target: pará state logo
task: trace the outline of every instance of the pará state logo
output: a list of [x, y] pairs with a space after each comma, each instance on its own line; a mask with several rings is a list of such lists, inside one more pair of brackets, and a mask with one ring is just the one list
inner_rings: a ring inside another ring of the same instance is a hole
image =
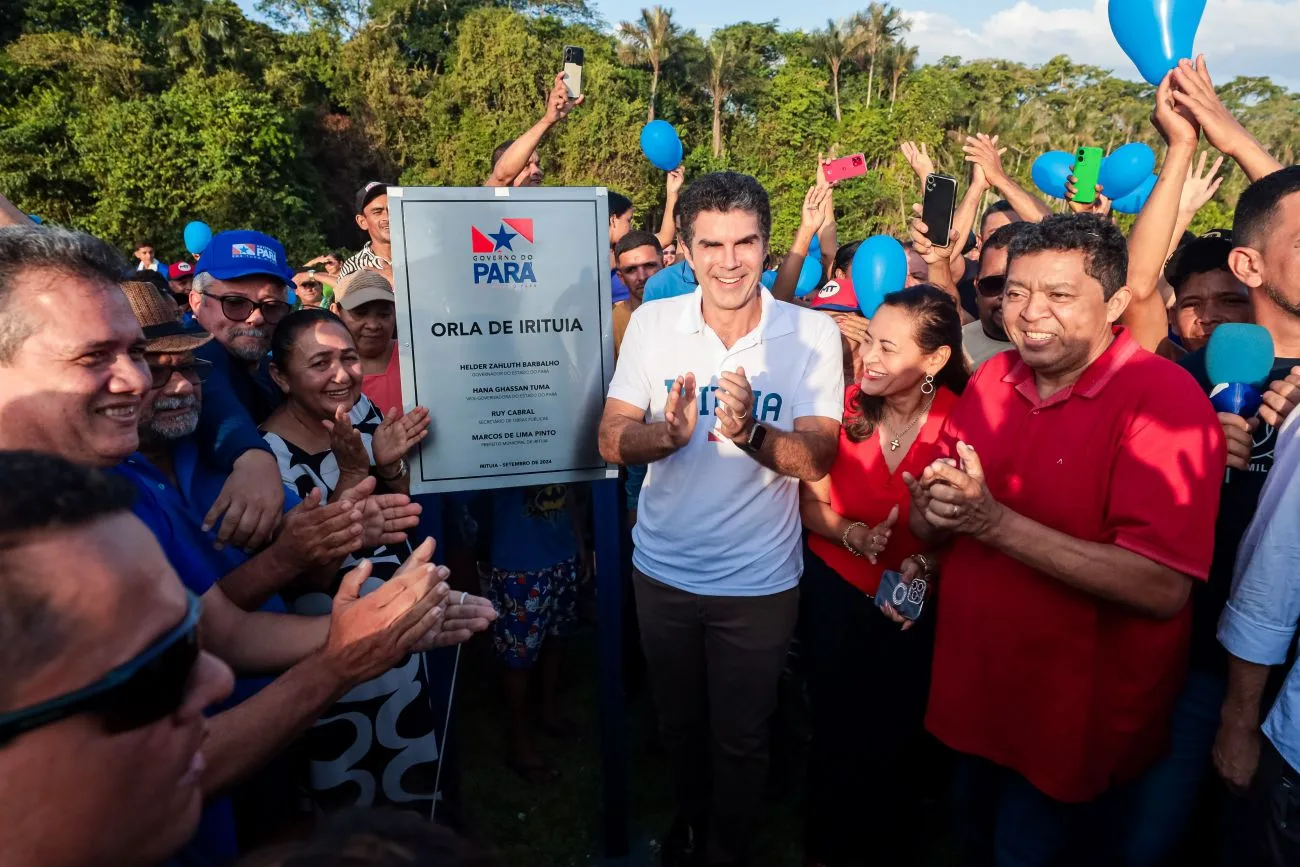
[[535, 285], [537, 281], [534, 270], [534, 221], [530, 218], [503, 218], [494, 230], [471, 225], [471, 245], [473, 257], [473, 283], [478, 284], [524, 286]]

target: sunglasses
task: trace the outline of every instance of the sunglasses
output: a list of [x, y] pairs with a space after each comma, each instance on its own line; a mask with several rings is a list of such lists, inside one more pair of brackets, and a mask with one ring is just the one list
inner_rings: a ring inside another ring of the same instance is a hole
[[195, 386], [205, 382], [212, 366], [211, 362], [201, 359], [194, 359], [187, 363], [179, 365], [170, 365], [150, 364], [149, 368], [152, 379], [152, 389], [158, 389], [167, 385], [174, 374], [179, 374], [186, 380]]
[[270, 325], [278, 324], [293, 309], [287, 302], [275, 300], [255, 301], [240, 295], [217, 295], [206, 292], [199, 293], [219, 301], [224, 316], [231, 321], [244, 322], [251, 316], [254, 310], [259, 310], [266, 323]]
[[188, 593], [187, 615], [178, 624], [135, 658], [111, 670], [98, 680], [85, 687], [27, 708], [0, 715], [0, 748], [26, 732], [84, 713], [101, 714], [106, 731], [116, 734], [148, 726], [176, 712], [183, 704], [191, 676], [199, 657], [198, 626], [202, 608], [198, 596]]
[[996, 297], [1002, 295], [1006, 284], [1006, 275], [984, 277], [975, 281], [975, 285], [979, 294], [985, 297]]

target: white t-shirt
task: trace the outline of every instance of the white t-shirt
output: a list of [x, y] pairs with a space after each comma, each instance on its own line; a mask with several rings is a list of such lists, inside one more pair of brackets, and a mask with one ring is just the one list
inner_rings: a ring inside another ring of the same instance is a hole
[[659, 582], [700, 595], [762, 597], [796, 587], [802, 570], [797, 480], [766, 468], [714, 430], [715, 391], [720, 374], [743, 367], [755, 393], [755, 417], [767, 427], [791, 432], [797, 417], [817, 416], [841, 421], [844, 388], [840, 334], [831, 317], [775, 300], [764, 288], [759, 326], [728, 349], [702, 319], [700, 289], [691, 294], [644, 304], [631, 317], [608, 396], [647, 410], [647, 422], [662, 422], [668, 393], [677, 376], [694, 372], [699, 390], [700, 416], [690, 443], [673, 454], [650, 465], [640, 496], [633, 562], [640, 571]]

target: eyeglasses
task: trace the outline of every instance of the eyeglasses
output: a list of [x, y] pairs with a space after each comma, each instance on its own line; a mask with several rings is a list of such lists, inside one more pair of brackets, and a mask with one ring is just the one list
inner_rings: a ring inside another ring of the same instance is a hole
[[149, 368], [152, 379], [152, 389], [162, 388], [168, 384], [174, 374], [178, 373], [186, 380], [194, 385], [198, 385], [205, 381], [211, 370], [212, 363], [203, 359], [195, 359], [182, 365], [173, 365], [149, 364]]
[[979, 294], [985, 297], [996, 297], [1003, 294], [1006, 282], [1006, 275], [998, 275], [977, 279], [974, 283]]
[[188, 593], [187, 613], [182, 621], [133, 659], [113, 669], [90, 685], [27, 708], [0, 715], [0, 747], [29, 731], [84, 713], [96, 713], [102, 716], [106, 731], [116, 734], [150, 725], [176, 712], [183, 704], [191, 676], [199, 657], [198, 625], [201, 613], [201, 603], [197, 596]]
[[224, 316], [231, 321], [244, 322], [251, 316], [254, 310], [260, 310], [263, 319], [270, 325], [275, 325], [293, 310], [287, 302], [275, 300], [255, 301], [240, 295], [217, 295], [203, 291], [201, 294], [219, 301]]

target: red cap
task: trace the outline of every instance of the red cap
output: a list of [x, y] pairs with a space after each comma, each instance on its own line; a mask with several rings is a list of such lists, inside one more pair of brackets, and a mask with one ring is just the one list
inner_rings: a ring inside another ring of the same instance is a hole
[[817, 310], [860, 313], [858, 299], [850, 278], [844, 277], [829, 281], [823, 287], [812, 294], [811, 308]]
[[194, 266], [188, 262], [180, 261], [167, 266], [168, 270], [168, 278], [174, 280], [179, 279], [190, 278], [194, 276]]

